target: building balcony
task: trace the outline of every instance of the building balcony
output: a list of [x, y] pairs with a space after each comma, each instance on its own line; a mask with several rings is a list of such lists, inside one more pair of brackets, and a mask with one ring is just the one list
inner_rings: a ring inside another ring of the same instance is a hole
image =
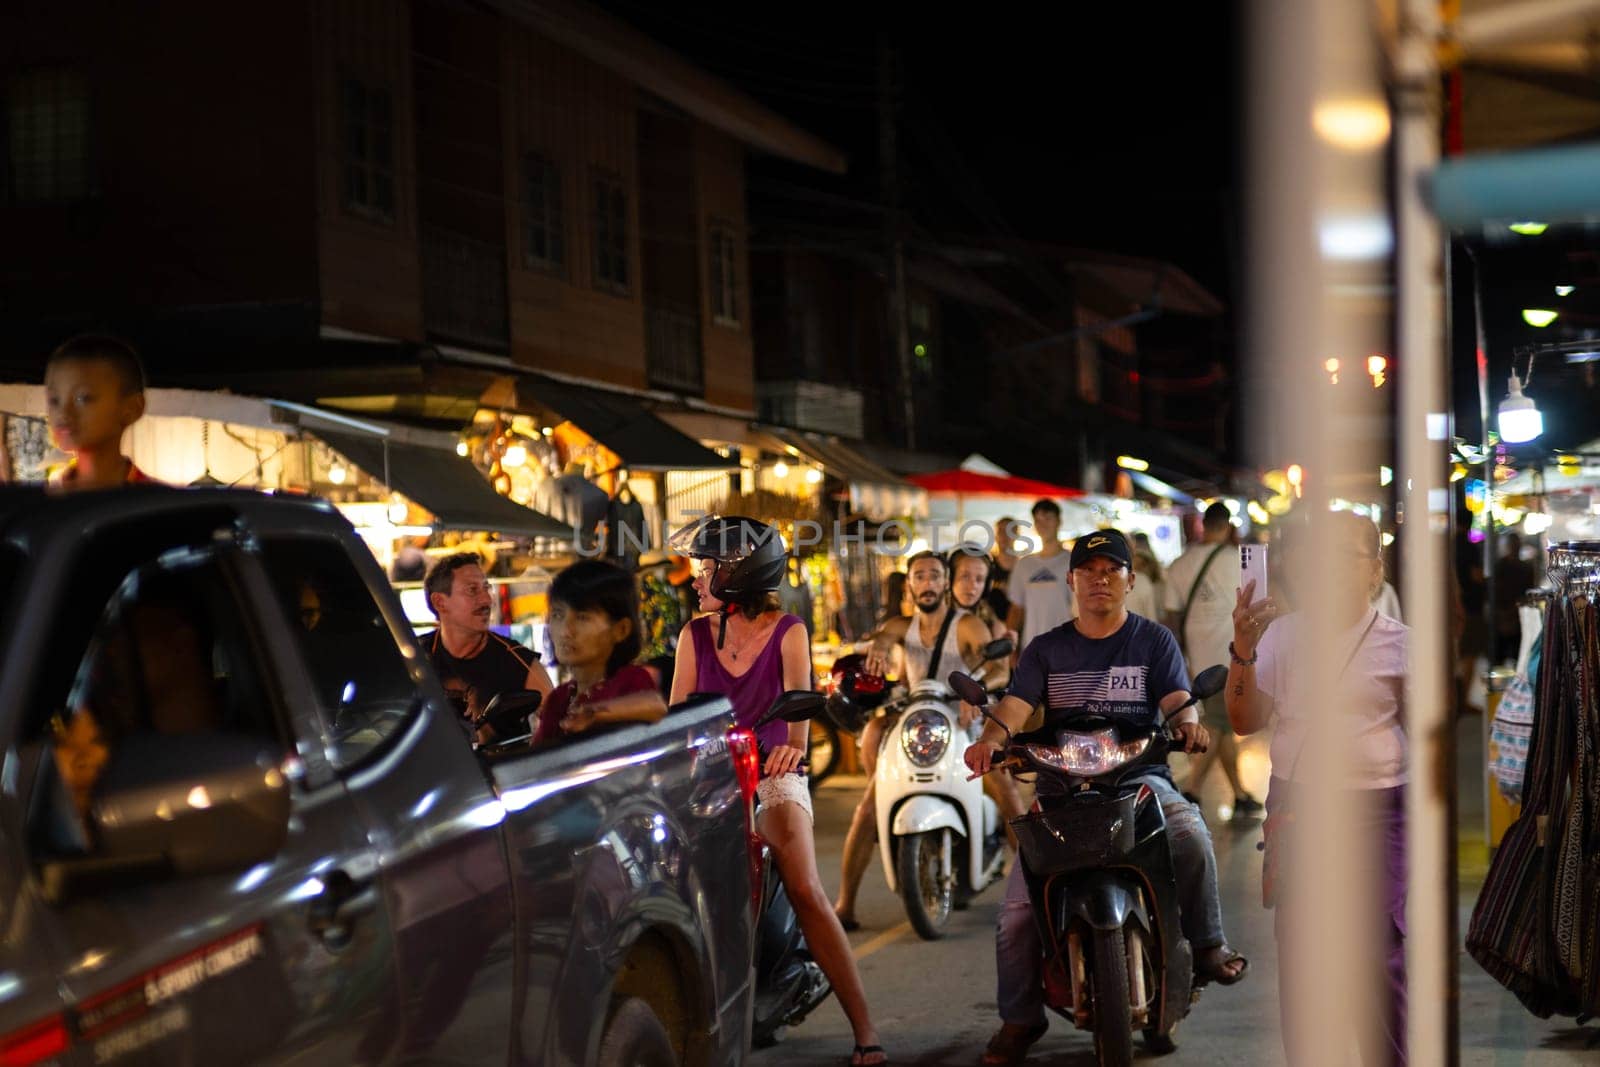
[[762, 420], [773, 424], [856, 440], [861, 439], [864, 431], [863, 400], [860, 391], [854, 388], [801, 380], [756, 383]]

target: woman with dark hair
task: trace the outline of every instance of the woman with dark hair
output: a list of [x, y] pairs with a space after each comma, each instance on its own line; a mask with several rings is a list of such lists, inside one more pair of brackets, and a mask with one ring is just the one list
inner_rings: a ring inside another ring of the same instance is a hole
[[656, 722], [666, 714], [666, 705], [649, 671], [634, 663], [641, 650], [638, 595], [633, 577], [611, 563], [585, 559], [560, 572], [550, 584], [548, 624], [559, 660], [571, 673], [571, 680], [555, 688], [541, 703], [533, 743], [539, 745], [602, 725], [632, 722]]
[[813, 689], [811, 650], [801, 620], [781, 610], [776, 592], [786, 570], [788, 552], [774, 527], [750, 518], [711, 516], [674, 534], [670, 548], [695, 560], [701, 607], [712, 613], [692, 620], [679, 637], [672, 695], [674, 705], [696, 692], [725, 694], [732, 704], [737, 723], [755, 730], [765, 761], [759, 787], [755, 827], [769, 847], [813, 957], [828, 978], [854, 1032], [851, 1067], [877, 1067], [888, 1062], [870, 1017], [860, 976], [846, 936], [821, 883], [816, 864], [810, 795], [801, 765], [809, 741], [809, 722], [787, 723], [780, 720], [755, 728], [756, 721], [783, 691]]

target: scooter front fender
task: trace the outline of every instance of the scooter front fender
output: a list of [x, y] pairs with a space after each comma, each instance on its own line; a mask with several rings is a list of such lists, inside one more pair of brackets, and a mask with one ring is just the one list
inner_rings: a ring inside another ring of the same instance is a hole
[[909, 798], [900, 805], [895, 812], [891, 825], [892, 835], [903, 836], [939, 829], [950, 829], [965, 837], [967, 829], [959, 811], [953, 802], [943, 797], [927, 795], [917, 795]]
[[1075, 919], [1092, 929], [1113, 930], [1124, 928], [1131, 917], [1147, 934], [1152, 929], [1141, 885], [1131, 877], [1107, 872], [1096, 872], [1092, 877], [1074, 879], [1066, 885], [1053, 888], [1054, 906], [1053, 924], [1058, 937], [1063, 935]]

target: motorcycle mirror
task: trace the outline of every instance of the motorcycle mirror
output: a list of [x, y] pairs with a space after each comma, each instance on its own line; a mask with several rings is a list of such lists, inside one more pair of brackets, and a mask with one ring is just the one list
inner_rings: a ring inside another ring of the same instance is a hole
[[1189, 692], [1198, 700], [1204, 700], [1222, 691], [1226, 684], [1228, 668], [1219, 664], [1205, 669], [1196, 676]]
[[1009, 638], [999, 638], [985, 645], [981, 650], [985, 661], [995, 661], [1011, 655], [1015, 647], [1014, 642]]
[[960, 698], [968, 703], [981, 707], [987, 703], [987, 693], [979, 681], [960, 671], [952, 671], [947, 680], [952, 689]]
[[757, 719], [756, 726], [760, 727], [779, 719], [791, 723], [804, 721], [815, 717], [822, 712], [827, 699], [823, 694], [808, 690], [791, 690], [780, 694], [769, 708]]
[[495, 695], [485, 707], [482, 716], [483, 720], [506, 719], [528, 716], [537, 710], [541, 702], [541, 694], [534, 690], [503, 691]]

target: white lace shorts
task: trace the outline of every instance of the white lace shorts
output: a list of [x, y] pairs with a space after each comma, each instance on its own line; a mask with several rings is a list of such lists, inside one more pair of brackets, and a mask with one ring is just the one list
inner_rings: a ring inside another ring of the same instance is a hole
[[806, 777], [793, 774], [785, 774], [774, 777], [762, 778], [758, 784], [757, 799], [757, 815], [768, 808], [787, 803], [794, 803], [801, 806], [809, 819], [814, 822], [813, 808]]

